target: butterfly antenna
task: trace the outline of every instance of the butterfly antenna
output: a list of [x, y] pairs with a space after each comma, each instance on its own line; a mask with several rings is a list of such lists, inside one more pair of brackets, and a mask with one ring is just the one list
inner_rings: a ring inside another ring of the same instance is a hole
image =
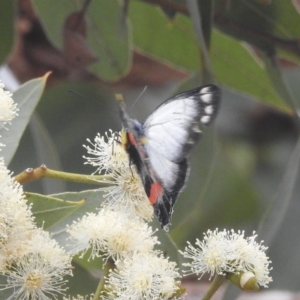
[[99, 102], [98, 99], [96, 99], [92, 97], [86, 95], [73, 90], [69, 90], [68, 92], [73, 94], [77, 96], [81, 96], [79, 97], [87, 99], [90, 101], [99, 108], [99, 107], [109, 110], [109, 111], [115, 113], [113, 114], [117, 114], [119, 112], [114, 109], [109, 108], [107, 105]]
[[144, 88], [137, 98], [134, 102], [131, 107], [131, 109], [134, 107], [137, 102], [141, 97], [144, 93], [148, 87], [149, 86], [145, 86]]
[[73, 94], [77, 96], [81, 96], [79, 97], [87, 99], [90, 101], [94, 104], [98, 106], [99, 106], [99, 102], [95, 99], [91, 97], [75, 91], [73, 90], [69, 90], [68, 92]]

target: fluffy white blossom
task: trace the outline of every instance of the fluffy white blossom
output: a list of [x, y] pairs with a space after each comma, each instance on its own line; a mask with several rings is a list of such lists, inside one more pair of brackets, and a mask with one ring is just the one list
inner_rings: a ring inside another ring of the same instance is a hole
[[259, 285], [266, 287], [273, 279], [268, 275], [272, 267], [269, 266], [271, 262], [264, 252], [269, 248], [262, 245], [262, 242], [259, 243], [255, 240], [257, 236], [254, 231], [252, 236], [248, 237], [244, 237], [244, 231], [240, 232], [239, 230], [236, 234], [233, 230], [229, 233], [228, 231], [228, 238], [230, 238], [232, 251], [236, 257], [236, 271], [244, 272], [251, 271], [255, 276]]
[[[66, 289], [64, 286], [66, 282], [64, 278], [65, 275], [72, 275], [71, 266], [71, 257], [50, 237], [49, 233], [37, 228], [35, 224], [30, 205], [28, 205], [24, 195], [22, 186], [12, 178], [11, 174], [4, 164], [3, 158], [0, 158], [0, 273], [2, 280], [0, 287], [1, 290], [7, 290], [11, 293], [7, 300], [13, 299], [22, 300], [44, 300], [57, 299], [57, 294], [64, 294]], [[0, 81], [0, 127], [11, 121], [13, 117], [17, 115], [17, 109], [11, 97], [11, 93], [7, 92], [3, 90], [3, 85]]]
[[57, 299], [57, 294], [63, 294], [66, 290], [65, 286], [66, 281], [64, 278], [65, 275], [72, 275], [71, 266], [71, 258], [57, 243], [57, 242], [51, 239], [48, 233], [40, 229], [36, 229], [31, 238], [27, 243], [27, 253], [12, 260], [9, 268], [3, 272], [7, 279], [4, 289], [12, 289], [12, 295], [7, 299], [38, 299], [40, 300]]
[[146, 195], [140, 177], [137, 173], [135, 166], [132, 164], [130, 165], [127, 153], [123, 148], [120, 142], [120, 133], [114, 133], [110, 130], [104, 137], [99, 134], [95, 137], [93, 144], [89, 139], [88, 141], [90, 145], [84, 146], [92, 157], [84, 157], [86, 160], [86, 164], [90, 164], [97, 168], [95, 172], [105, 175], [108, 175], [112, 178], [103, 182], [111, 184], [109, 187], [100, 188], [105, 192], [104, 196], [106, 199], [105, 204], [117, 210], [123, 210], [133, 215], [137, 215], [149, 221], [153, 216], [153, 208]]
[[105, 287], [108, 292], [108, 295], [106, 299], [131, 300], [138, 300], [142, 299], [147, 300], [155, 300], [159, 299], [163, 300], [168, 299], [178, 291], [178, 284], [177, 280], [180, 276], [176, 268], [175, 264], [157, 253], [137, 253], [132, 256], [116, 262], [117, 270], [111, 271], [107, 279]]
[[34, 253], [38, 254], [54, 268], [60, 268], [65, 269], [67, 273], [71, 275], [71, 257], [55, 240], [51, 238], [50, 233], [41, 229], [36, 229], [33, 234], [29, 242], [29, 246], [27, 252], [29, 254], [34, 254]]
[[234, 270], [234, 266], [232, 266], [232, 262], [228, 260], [231, 254], [229, 247], [229, 241], [226, 237], [227, 234], [226, 231], [218, 232], [218, 230], [212, 231], [209, 230], [204, 236], [203, 241], [197, 239], [195, 243], [197, 247], [194, 247], [189, 241], [187, 247], [185, 248], [185, 252], [181, 252], [185, 257], [193, 260], [194, 262], [183, 264], [191, 269], [185, 272], [188, 274], [192, 274], [194, 273], [201, 276], [205, 273], [209, 273], [211, 277], [216, 274], [221, 275], [225, 275], [226, 272], [230, 272]]
[[66, 282], [63, 277], [66, 275], [70, 275], [70, 268], [65, 268], [65, 266], [55, 266], [49, 261], [44, 259], [41, 253], [32, 253], [19, 258], [4, 274], [6, 275], [7, 279], [6, 289], [12, 289], [13, 291], [11, 296], [6, 300], [15, 299], [21, 300], [30, 299], [35, 299], [44, 300], [57, 299], [57, 294], [63, 294], [67, 290], [64, 286]]
[[4, 164], [3, 158], [0, 158], [0, 233], [0, 271], [4, 269], [6, 265], [13, 259], [22, 255], [27, 252], [28, 244], [35, 228], [32, 215], [30, 209], [27, 204], [23, 194], [23, 190], [21, 185], [15, 181], [13, 179]]
[[70, 235], [70, 242], [74, 253], [81, 253], [83, 257], [87, 250], [91, 248], [91, 253], [90, 258], [94, 258], [100, 256], [107, 258], [111, 257], [115, 259], [125, 255], [129, 255], [135, 251], [144, 252], [152, 251], [154, 245], [158, 243], [157, 238], [153, 234], [151, 228], [138, 217], [133, 217], [125, 213], [106, 209], [101, 209], [98, 214], [92, 213], [87, 214], [81, 219], [72, 223], [72, 225], [68, 227], [67, 231]]
[[221, 275], [226, 275], [226, 273], [233, 273], [237, 274], [241, 273], [252, 272], [255, 276], [259, 285], [266, 287], [273, 279], [269, 276], [270, 266], [269, 266], [271, 262], [264, 252], [268, 249], [261, 244], [255, 241], [257, 234], [247, 238], [244, 237], [244, 232], [238, 231], [236, 234], [233, 230], [229, 231], [224, 230], [219, 232], [217, 228], [215, 231], [208, 231], [204, 236], [203, 242], [197, 239], [195, 243], [197, 247], [192, 246], [189, 242], [184, 252], [181, 252], [183, 256], [192, 260], [192, 262], [183, 264], [189, 268], [186, 274], [196, 274], [201, 276], [205, 273], [209, 273], [211, 277], [216, 274]]
[[4, 91], [4, 85], [0, 80], [0, 126], [3, 126], [11, 121], [17, 114], [18, 109], [12, 98], [12, 94], [8, 91]]
[[41, 229], [36, 228], [30, 208], [27, 204], [24, 196], [22, 187], [18, 182], [14, 181], [9, 172], [5, 166], [2, 158], [0, 158], [0, 264], [0, 273], [6, 277], [7, 282], [1, 285], [1, 289], [11, 289], [12, 293], [8, 299], [53, 299], [54, 295], [58, 293], [62, 293], [65, 289], [63, 286], [65, 282], [63, 276], [67, 274], [71, 275], [71, 270], [70, 257], [55, 241], [50, 238], [49, 234]]

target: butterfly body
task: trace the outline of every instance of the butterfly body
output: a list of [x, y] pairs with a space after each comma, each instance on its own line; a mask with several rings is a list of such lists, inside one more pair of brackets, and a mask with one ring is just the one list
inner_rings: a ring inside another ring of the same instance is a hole
[[166, 229], [170, 222], [173, 211], [173, 207], [180, 192], [185, 184], [189, 167], [188, 166], [187, 156], [199, 140], [201, 135], [199, 124], [206, 125], [210, 124], [216, 116], [220, 100], [220, 91], [218, 87], [214, 85], [207, 85], [177, 95], [165, 101], [160, 105], [156, 109], [142, 124], [128, 116], [124, 102], [120, 101], [120, 112], [125, 130], [122, 137], [122, 143], [129, 156], [130, 162], [135, 165], [140, 176], [146, 193], [150, 202], [154, 208], [154, 213], [160, 222], [162, 227]]

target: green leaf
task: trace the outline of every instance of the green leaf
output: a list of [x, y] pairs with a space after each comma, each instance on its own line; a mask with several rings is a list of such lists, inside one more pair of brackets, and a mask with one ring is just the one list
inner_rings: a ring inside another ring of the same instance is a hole
[[63, 29], [67, 16], [76, 11], [80, 10], [81, 7], [78, 2], [71, 0], [63, 0], [57, 1], [59, 0], [46, 1], [34, 0], [33, 2], [34, 6], [39, 17], [39, 19], [42, 24], [47, 36], [56, 47], [62, 50], [63, 48]]
[[[121, 12], [121, 8], [117, 0], [109, 1], [91, 1], [85, 16], [86, 20], [87, 42], [88, 46], [90, 46], [97, 57], [97, 61], [91, 65], [90, 69], [105, 80], [116, 80], [124, 75], [127, 71], [131, 61], [130, 40], [130, 31], [127, 26], [126, 22], [122, 24]], [[68, 16], [75, 12], [79, 12], [82, 7], [76, 1], [66, 0], [58, 0], [46, 1], [34, 0], [34, 4], [44, 28], [48, 36], [53, 44], [62, 50], [64, 41], [63, 34], [64, 25]]]
[[163, 62], [167, 62], [175, 67], [182, 68], [189, 71], [199, 71], [200, 62], [199, 57], [199, 48], [196, 36], [195, 37], [193, 26], [189, 18], [180, 14], [176, 15], [175, 21], [170, 22], [168, 18], [164, 16], [159, 9], [154, 6], [137, 1], [131, 1], [129, 12], [129, 17], [132, 24], [133, 42], [134, 46], [143, 52], [148, 53], [151, 57], [156, 57]]
[[[277, 14], [276, 13], [276, 18], [274, 21], [275, 24], [274, 29], [274, 34], [275, 34], [284, 38], [298, 38], [300, 35], [300, 29], [299, 25], [300, 21], [300, 16], [299, 12], [295, 8], [295, 4], [296, 2], [290, 1], [286, 1], [274, 0], [276, 1], [272, 1], [276, 8]], [[298, 5], [298, 10], [299, 8], [299, 4], [297, 3]]]
[[233, 0], [226, 4], [221, 1], [217, 1], [216, 10], [218, 12], [215, 23], [219, 30], [236, 38], [248, 42], [265, 51], [272, 51], [274, 47], [273, 43], [268, 39], [261, 38], [261, 35], [266, 34], [272, 34], [276, 21], [277, 11], [274, 2], [276, 1], [272, 1], [271, 5], [263, 5], [255, 1], [247, 1]]
[[[172, 23], [161, 12], [161, 11], [152, 5], [139, 2], [132, 2], [130, 8], [129, 16], [133, 27], [133, 42], [136, 47], [152, 57], [157, 57], [158, 60], [174, 66], [174, 68], [184, 69], [190, 72], [197, 72], [201, 74], [199, 45], [190, 19], [183, 15], [178, 14]], [[257, 55], [254, 55], [253, 50], [235, 39], [223, 34], [217, 30], [213, 30], [211, 38], [210, 57], [216, 79], [219, 83], [228, 87], [248, 94], [256, 98], [265, 103], [269, 104], [286, 111], [290, 109], [282, 100], [275, 90], [262, 61]]]
[[[78, 264], [78, 260], [74, 259], [76, 260], [72, 262], [73, 268], [73, 275], [72, 277], [68, 277], [68, 290], [67, 294], [76, 297], [78, 295], [86, 295], [94, 293], [96, 289], [99, 282], [92, 273], [87, 271], [87, 269]], [[99, 272], [98, 276], [100, 277], [100, 273], [101, 267], [96, 267], [93, 271]]]
[[108, 1], [92, 1], [88, 11], [89, 24], [88, 39], [88, 43], [97, 54], [98, 60], [95, 64], [91, 65], [90, 69], [98, 75], [107, 80], [116, 80], [125, 75], [128, 70], [131, 63], [131, 51], [130, 47], [131, 41], [131, 34], [126, 21], [122, 22], [121, 13], [121, 8], [118, 1], [114, 0]]
[[296, 105], [296, 101], [293, 99], [293, 95], [290, 92], [285, 82], [279, 66], [278, 61], [276, 56], [273, 56], [263, 55], [263, 58], [265, 63], [266, 69], [269, 75], [270, 80], [272, 81], [275, 88], [278, 93], [281, 97], [291, 109], [295, 110]]
[[284, 81], [288, 87], [289, 91], [291, 91], [292, 95], [293, 95], [293, 99], [295, 102], [295, 107], [296, 105], [298, 116], [300, 113], [299, 109], [300, 107], [300, 88], [299, 84], [300, 68], [288, 68], [290, 69], [285, 69], [281, 71], [282, 74], [284, 78]]
[[29, 121], [31, 116], [34, 111], [37, 104], [40, 99], [45, 87], [46, 81], [49, 74], [47, 74], [40, 78], [34, 79], [27, 82], [20, 86], [13, 94], [13, 99], [18, 105], [19, 110], [18, 115], [11, 123], [13, 124], [7, 126], [8, 130], [0, 127], [1, 142], [6, 145], [1, 152], [1, 156], [3, 156], [7, 166], [15, 154], [21, 138]]
[[68, 201], [53, 197], [34, 193], [26, 193], [26, 198], [28, 203], [32, 204], [32, 212], [35, 218], [35, 221], [38, 227], [42, 227], [45, 229], [47, 229], [73, 213], [83, 205], [84, 205], [85, 201], [84, 199], [75, 202], [73, 201]]
[[215, 30], [212, 39], [212, 61], [215, 74], [218, 81], [228, 87], [248, 94], [259, 99], [263, 102], [276, 107], [282, 110], [288, 111], [289, 107], [285, 104], [275, 90], [262, 61], [244, 44], [242, 44], [238, 41]]
[[86, 270], [92, 271], [97, 270], [101, 270], [103, 266], [103, 262], [104, 263], [101, 257], [98, 257], [94, 259], [89, 259], [91, 254], [91, 249], [89, 249], [85, 254], [83, 257], [78, 257], [81, 255], [76, 255], [73, 257], [73, 261], [74, 261], [79, 265]]
[[268, 2], [260, 1], [247, 1], [233, 0], [227, 3], [220, 1], [216, 1], [217, 5], [216, 10], [218, 12], [215, 18], [215, 23], [219, 30], [231, 36], [249, 43], [268, 53], [274, 54], [276, 49], [286, 57], [300, 62], [300, 51], [298, 40], [300, 32], [299, 28], [300, 16], [298, 12], [295, 8], [298, 2], [289, 1], [273, 0]]

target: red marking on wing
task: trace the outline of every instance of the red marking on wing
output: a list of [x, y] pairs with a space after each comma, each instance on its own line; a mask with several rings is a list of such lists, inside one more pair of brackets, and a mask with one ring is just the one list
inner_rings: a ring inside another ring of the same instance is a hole
[[129, 141], [132, 145], [136, 145], [136, 142], [132, 134], [128, 132], [128, 137]]
[[158, 182], [153, 182], [151, 185], [149, 197], [149, 200], [152, 205], [155, 204], [158, 198], [162, 192], [163, 188], [161, 184]]

